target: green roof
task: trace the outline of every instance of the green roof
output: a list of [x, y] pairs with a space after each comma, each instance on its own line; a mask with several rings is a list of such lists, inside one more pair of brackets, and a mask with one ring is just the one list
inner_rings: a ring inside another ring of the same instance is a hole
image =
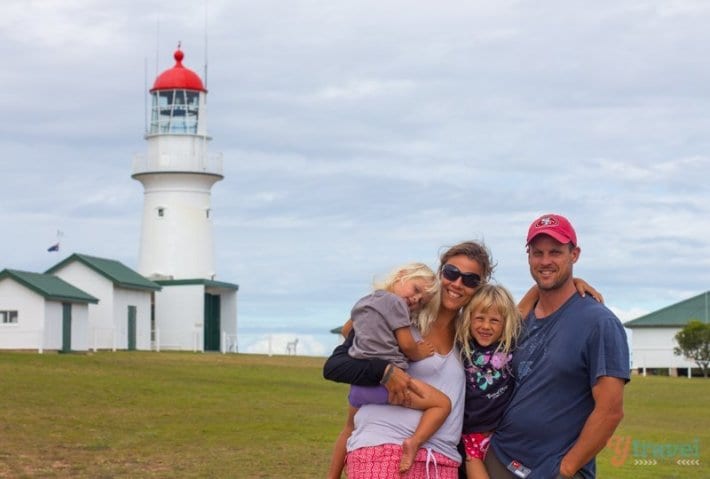
[[55, 276], [48, 274], [35, 273], [15, 270], [5, 269], [0, 272], [0, 280], [10, 278], [50, 300], [63, 302], [84, 303], [98, 303], [98, 299]]
[[710, 304], [710, 291], [677, 303], [640, 317], [624, 324], [624, 326], [631, 328], [670, 327], [685, 327], [690, 320], [698, 320], [706, 323], [710, 322], [708, 315]]
[[149, 290], [153, 291], [162, 289], [160, 285], [148, 279], [119, 262], [119, 261], [75, 253], [49, 269], [46, 273], [54, 273], [71, 262], [78, 261], [113, 282], [116, 286], [128, 289], [141, 290]]
[[196, 278], [198, 279], [165, 280], [156, 280], [155, 282], [162, 286], [192, 285], [203, 285], [207, 287], [212, 287], [216, 288], [234, 290], [238, 290], [239, 286], [236, 284], [206, 279]]

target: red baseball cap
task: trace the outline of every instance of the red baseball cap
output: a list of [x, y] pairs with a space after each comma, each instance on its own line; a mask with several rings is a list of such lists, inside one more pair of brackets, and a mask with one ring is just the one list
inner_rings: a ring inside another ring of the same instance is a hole
[[527, 237], [527, 245], [537, 236], [541, 234], [546, 234], [563, 244], [570, 243], [575, 246], [577, 245], [577, 240], [575, 231], [570, 222], [563, 216], [555, 214], [546, 214], [537, 219], [530, 225]]

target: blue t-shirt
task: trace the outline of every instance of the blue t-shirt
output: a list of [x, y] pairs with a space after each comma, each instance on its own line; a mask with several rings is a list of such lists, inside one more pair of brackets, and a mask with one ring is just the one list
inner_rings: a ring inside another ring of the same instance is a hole
[[[515, 459], [532, 470], [527, 479], [549, 479], [557, 476], [561, 459], [576, 441], [587, 418], [594, 408], [592, 389], [600, 376], [608, 376], [629, 380], [630, 366], [627, 339], [622, 324], [610, 310], [590, 297], [583, 298], [575, 293], [559, 310], [546, 318], [536, 319], [533, 312], [524, 321], [522, 334], [513, 358], [513, 369], [516, 381], [513, 397], [493, 437], [491, 444], [496, 454], [505, 466]], [[591, 460], [580, 472], [586, 479], [595, 477], [595, 461]]]

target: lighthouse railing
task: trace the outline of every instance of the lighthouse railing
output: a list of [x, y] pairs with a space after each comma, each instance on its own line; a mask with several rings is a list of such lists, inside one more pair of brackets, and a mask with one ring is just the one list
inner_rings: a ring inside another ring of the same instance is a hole
[[134, 174], [158, 172], [179, 172], [215, 174], [223, 177], [223, 155], [219, 153], [206, 155], [202, 154], [190, 154], [170, 153], [157, 156], [142, 154], [134, 155], [132, 168]]

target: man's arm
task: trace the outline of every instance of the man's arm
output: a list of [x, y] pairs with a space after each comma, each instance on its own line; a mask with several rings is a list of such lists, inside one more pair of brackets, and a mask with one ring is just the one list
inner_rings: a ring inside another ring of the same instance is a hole
[[592, 389], [592, 393], [595, 403], [594, 409], [587, 419], [577, 440], [573, 446], [562, 459], [560, 466], [560, 474], [564, 477], [571, 477], [602, 450], [623, 418], [623, 392], [625, 380], [609, 376], [600, 376]]
[[360, 359], [353, 358], [348, 355], [348, 351], [353, 341], [355, 332], [351, 331], [344, 343], [336, 347], [331, 355], [326, 361], [323, 368], [323, 378], [333, 381], [364, 386], [371, 386], [384, 385], [389, 392], [389, 403], [398, 405], [407, 404], [410, 400], [408, 396], [412, 393], [422, 396], [421, 391], [411, 384], [411, 377], [399, 368], [380, 358]]
[[326, 361], [323, 368], [323, 378], [334, 381], [363, 386], [378, 386], [389, 363], [385, 360], [377, 358], [363, 359], [359, 359], [353, 358], [348, 355], [348, 351], [352, 343], [355, 332], [351, 331], [344, 343], [336, 347], [331, 355]]

